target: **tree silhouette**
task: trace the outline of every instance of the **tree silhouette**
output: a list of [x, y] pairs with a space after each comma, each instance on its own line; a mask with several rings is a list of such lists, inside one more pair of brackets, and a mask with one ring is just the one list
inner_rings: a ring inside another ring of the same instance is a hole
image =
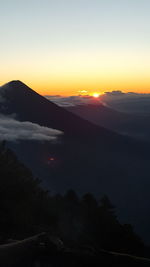
[[39, 180], [34, 178], [30, 170], [20, 163], [13, 152], [5, 147], [5, 141], [0, 144], [0, 238], [20, 238], [44, 231], [48, 231], [50, 234], [62, 237], [65, 243], [74, 246], [89, 246], [122, 252], [126, 252], [141, 255], [144, 250], [144, 246], [141, 240], [135, 233], [132, 226], [128, 224], [124, 225], [119, 223], [115, 212], [115, 208], [107, 196], [105, 195], [98, 201], [90, 192], [81, 197], [79, 197], [73, 190], [69, 190], [64, 196], [59, 194], [51, 196], [49, 193], [41, 188]]

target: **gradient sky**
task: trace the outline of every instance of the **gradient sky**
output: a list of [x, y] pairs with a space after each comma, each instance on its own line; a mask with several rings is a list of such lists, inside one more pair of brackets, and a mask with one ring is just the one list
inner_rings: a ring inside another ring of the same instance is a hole
[[100, 92], [116, 90], [143, 92], [150, 92], [150, 0], [0, 0], [0, 83], [1, 85], [11, 80], [17, 79], [21, 80], [40, 93], [45, 94], [77, 95], [81, 89], [90, 92]]

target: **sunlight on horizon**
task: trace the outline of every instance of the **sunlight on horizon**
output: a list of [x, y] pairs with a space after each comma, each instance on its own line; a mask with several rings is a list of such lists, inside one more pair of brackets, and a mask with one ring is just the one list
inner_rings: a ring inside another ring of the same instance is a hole
[[47, 94], [73, 95], [80, 91], [88, 91], [91, 96], [95, 88], [100, 93], [106, 91], [121, 90], [126, 92], [130, 91], [143, 93], [150, 92], [150, 77], [149, 73], [150, 67], [150, 40], [149, 36], [150, 22], [150, 1], [145, 0], [131, 1], [109, 0], [105, 1], [89, 0], [79, 0], [73, 1], [63, 0], [51, 1], [43, 0], [42, 2], [33, 0], [22, 1], [14, 0], [1, 2], [1, 15], [0, 19], [1, 27], [0, 31], [1, 37], [0, 49], [1, 53], [1, 58], [0, 71], [1, 75], [0, 80], [1, 85], [12, 80], [21, 80], [42, 95]]

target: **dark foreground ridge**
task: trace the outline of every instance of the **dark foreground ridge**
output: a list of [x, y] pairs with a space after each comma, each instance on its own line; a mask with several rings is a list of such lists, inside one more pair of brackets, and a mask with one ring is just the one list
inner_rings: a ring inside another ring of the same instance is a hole
[[47, 266], [55, 267], [60, 266], [65, 267], [76, 266], [81, 267], [92, 266], [90, 267], [107, 266], [150, 266], [150, 259], [137, 257], [126, 254], [116, 253], [103, 250], [97, 250], [93, 248], [89, 247], [69, 248], [64, 246], [63, 242], [57, 237], [52, 237], [45, 233], [41, 233], [41, 234], [30, 237], [21, 241], [12, 241], [12, 243], [6, 244], [0, 246], [0, 267], [8, 267], [31, 266], [31, 267], [38, 266], [44, 267]]

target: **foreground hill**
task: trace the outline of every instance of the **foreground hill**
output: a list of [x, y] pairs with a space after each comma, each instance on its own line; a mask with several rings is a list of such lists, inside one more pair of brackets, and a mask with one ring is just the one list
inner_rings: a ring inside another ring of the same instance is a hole
[[[107, 258], [103, 259], [103, 254], [110, 254], [101, 250], [103, 249], [140, 256], [149, 256], [147, 248], [133, 230], [130, 224], [121, 224], [117, 218], [115, 209], [111, 202], [107, 196], [103, 196], [98, 202], [93, 195], [88, 193], [79, 198], [74, 191], [70, 190], [63, 195], [50, 195], [40, 187], [39, 181], [34, 178], [30, 170], [28, 169], [18, 160], [13, 152], [5, 147], [5, 142], [0, 142], [0, 230], [0, 266], [4, 267], [7, 266], [31, 266], [32, 260], [48, 263], [53, 265], [53, 259], [60, 265], [57, 261], [61, 262], [63, 260], [61, 252], [69, 251], [75, 257], [80, 255], [84, 255], [84, 250], [87, 252], [84, 259], [86, 264], [86, 255], [90, 257], [90, 252], [99, 255], [101, 263], [105, 262]], [[63, 245], [61, 238], [65, 245], [76, 248], [71, 250]], [[27, 239], [27, 237], [43, 232], [43, 233]], [[66, 260], [69, 259], [69, 254], [66, 254]], [[109, 263], [113, 262], [112, 256]], [[79, 264], [83, 265], [79, 258]], [[124, 257], [122, 256], [122, 262], [124, 262]], [[97, 254], [93, 252], [97, 249]]]
[[43, 185], [52, 192], [63, 192], [71, 188], [75, 189], [78, 193], [91, 192], [98, 196], [107, 193], [118, 208], [119, 206], [119, 215], [122, 220], [131, 222], [136, 225], [136, 229], [146, 238], [150, 240], [148, 236], [150, 219], [148, 215], [150, 202], [149, 189], [150, 185], [149, 172], [149, 162], [150, 158], [148, 145], [120, 135], [82, 119], [66, 110], [52, 103], [32, 90], [20, 81], [13, 81], [0, 88], [0, 94], [4, 100], [1, 103], [1, 113], [6, 114], [16, 114], [18, 120], [23, 121], [28, 121], [63, 131], [63, 134], [57, 143], [28, 141], [22, 141], [18, 143], [9, 143], [9, 146], [15, 150], [19, 158], [37, 175], [42, 178]]
[[[92, 247], [81, 247], [71, 248], [64, 246], [63, 242], [58, 238], [49, 236], [45, 232], [20, 241], [16, 241], [10, 244], [0, 246], [0, 262], [3, 267], [12, 267], [12, 264], [14, 267], [23, 266], [29, 266], [33, 267], [37, 265], [42, 266], [64, 266], [68, 267], [72, 266], [85, 267], [90, 267], [118, 266], [122, 267], [135, 266], [150, 266], [150, 258], [136, 257], [131, 255], [120, 253], [116, 253], [108, 251], [101, 249], [96, 249]], [[42, 249], [40, 245], [42, 241]]]

